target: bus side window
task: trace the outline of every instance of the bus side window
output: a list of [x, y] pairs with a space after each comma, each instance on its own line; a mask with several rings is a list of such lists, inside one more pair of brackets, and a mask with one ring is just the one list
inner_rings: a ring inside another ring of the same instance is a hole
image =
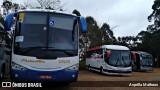
[[92, 54], [92, 56], [93, 54], [95, 58], [103, 58], [102, 51], [102, 49], [97, 49], [99, 50], [94, 50]]

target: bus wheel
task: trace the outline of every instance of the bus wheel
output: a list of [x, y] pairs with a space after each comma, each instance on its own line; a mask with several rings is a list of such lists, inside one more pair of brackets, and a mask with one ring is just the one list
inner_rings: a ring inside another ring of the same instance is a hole
[[100, 70], [100, 74], [103, 74], [103, 67], [101, 66]]
[[91, 68], [90, 70], [91, 66], [89, 65], [88, 64], [88, 69], [90, 72]]
[[135, 71], [137, 70], [137, 66], [133, 66], [132, 70]]

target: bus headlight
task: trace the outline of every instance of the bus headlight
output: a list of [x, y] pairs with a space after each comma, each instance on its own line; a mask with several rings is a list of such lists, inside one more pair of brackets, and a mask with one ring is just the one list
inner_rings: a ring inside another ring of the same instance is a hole
[[66, 71], [78, 70], [79, 66], [79, 64], [75, 64], [75, 65], [65, 68], [65, 72]]
[[24, 67], [13, 62], [12, 63], [12, 67], [13, 69], [22, 70], [26, 70], [28, 69]]

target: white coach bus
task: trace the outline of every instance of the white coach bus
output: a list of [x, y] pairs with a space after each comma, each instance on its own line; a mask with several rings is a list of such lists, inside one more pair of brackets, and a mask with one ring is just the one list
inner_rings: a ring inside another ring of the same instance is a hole
[[[12, 28], [12, 26], [16, 26], [13, 29], [13, 39], [11, 53], [11, 72], [10, 76], [13, 81], [54, 81], [71, 82], [76, 81], [78, 76], [79, 58], [78, 50], [79, 40], [79, 30], [83, 30], [82, 31], [84, 34], [87, 30], [86, 22], [85, 18], [80, 16], [76, 16], [75, 14], [71, 14], [63, 12], [51, 10], [44, 10], [38, 9], [40, 10], [26, 10], [20, 11], [16, 13], [8, 15], [6, 20], [6, 24], [7, 24], [6, 30]], [[11, 25], [14, 23], [11, 21], [15, 21], [15, 25]], [[16, 20], [12, 20], [13, 19], [13, 18]]]
[[92, 70], [97, 71], [103, 74], [104, 72], [104, 74], [113, 75], [130, 75], [132, 70], [131, 61], [130, 52], [129, 48], [125, 47], [126, 46], [112, 45], [103, 45], [101, 46], [97, 46], [99, 47], [92, 48], [87, 51], [86, 60], [86, 68], [87, 66], [88, 70]]

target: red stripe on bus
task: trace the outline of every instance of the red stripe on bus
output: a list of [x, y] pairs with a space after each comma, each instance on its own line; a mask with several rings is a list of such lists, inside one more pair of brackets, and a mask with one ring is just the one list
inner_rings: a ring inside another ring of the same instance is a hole
[[89, 49], [88, 51], [90, 51], [100, 49], [100, 46], [97, 46], [97, 47]]

